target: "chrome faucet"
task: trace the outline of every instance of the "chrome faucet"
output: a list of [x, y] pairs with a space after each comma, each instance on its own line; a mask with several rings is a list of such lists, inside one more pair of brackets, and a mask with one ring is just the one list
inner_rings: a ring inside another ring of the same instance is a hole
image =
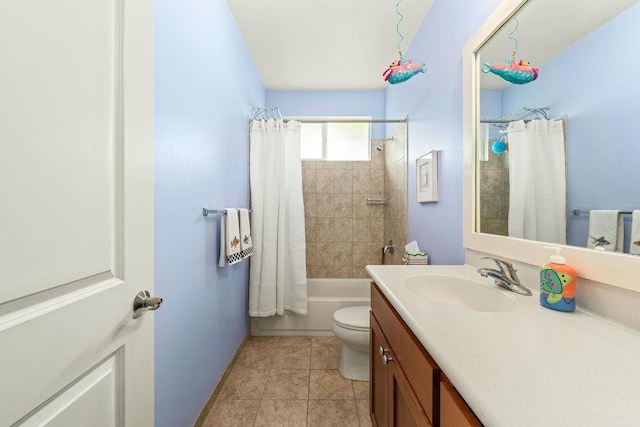
[[496, 285], [503, 287], [518, 294], [532, 296], [532, 291], [521, 283], [512, 264], [506, 261], [490, 257], [483, 257], [480, 259], [489, 259], [494, 261], [499, 269], [485, 268], [480, 268], [476, 270], [482, 277], [491, 277]]

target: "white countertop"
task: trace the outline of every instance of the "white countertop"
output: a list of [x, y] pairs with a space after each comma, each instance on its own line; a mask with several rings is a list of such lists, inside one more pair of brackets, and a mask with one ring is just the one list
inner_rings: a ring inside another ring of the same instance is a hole
[[[366, 266], [369, 274], [485, 426], [617, 426], [640, 426], [640, 333], [579, 310], [579, 282], [576, 297], [578, 309], [571, 313], [557, 312], [540, 306], [537, 284], [525, 283], [533, 292], [533, 296], [522, 296], [496, 286], [491, 279], [482, 278], [472, 266]], [[500, 312], [480, 312], [445, 306], [417, 296], [403, 284], [407, 278], [426, 274], [449, 275], [477, 282], [479, 286], [493, 287], [518, 300], [515, 310]]]

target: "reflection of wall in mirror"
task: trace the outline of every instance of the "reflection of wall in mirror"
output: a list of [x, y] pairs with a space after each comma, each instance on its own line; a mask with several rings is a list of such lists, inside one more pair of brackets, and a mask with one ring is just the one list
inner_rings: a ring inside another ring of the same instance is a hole
[[[526, 85], [512, 85], [504, 90], [501, 97], [483, 93], [482, 109], [501, 109], [500, 116], [517, 111], [523, 107], [551, 107], [550, 117], [568, 116], [568, 209], [616, 209], [627, 210], [640, 209], [640, 168], [637, 160], [640, 156], [640, 86], [637, 71], [640, 67], [640, 47], [636, 44], [640, 37], [640, 3], [635, 5], [540, 66], [540, 77], [533, 83]], [[568, 241], [570, 245], [586, 246], [588, 231], [588, 216], [570, 216], [568, 223]], [[630, 224], [626, 223], [625, 232], [629, 234]], [[486, 116], [483, 110], [481, 116]]]
[[[478, 158], [479, 162], [478, 167], [479, 178], [483, 188], [478, 194], [478, 202], [480, 210], [480, 220], [478, 224], [480, 232], [508, 236], [509, 183], [508, 174], [508, 153], [496, 154], [491, 149], [492, 143], [501, 138], [498, 127], [483, 123], [480, 127], [478, 138]], [[502, 105], [502, 92], [498, 90], [483, 91], [480, 101], [480, 111], [483, 119], [495, 119], [503, 116]]]
[[[481, 214], [480, 217], [479, 228], [479, 232], [508, 236], [509, 189], [508, 153], [498, 154], [489, 149], [487, 155], [487, 160], [479, 162], [478, 172], [482, 183], [483, 183], [482, 190], [478, 195]], [[489, 147], [493, 141], [489, 140]]]

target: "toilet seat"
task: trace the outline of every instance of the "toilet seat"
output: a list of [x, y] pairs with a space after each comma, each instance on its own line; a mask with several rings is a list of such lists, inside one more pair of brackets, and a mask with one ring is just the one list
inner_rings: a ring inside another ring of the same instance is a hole
[[343, 308], [336, 311], [333, 316], [334, 322], [336, 325], [345, 329], [363, 332], [369, 332], [369, 314], [370, 308], [367, 306], [353, 306]]

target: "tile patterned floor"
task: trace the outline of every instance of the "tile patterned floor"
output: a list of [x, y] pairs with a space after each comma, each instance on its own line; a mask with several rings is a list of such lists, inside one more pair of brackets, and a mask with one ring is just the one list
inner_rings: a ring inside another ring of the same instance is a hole
[[250, 337], [238, 358], [203, 424], [205, 427], [222, 426], [324, 426], [371, 426], [369, 415], [369, 382], [347, 380], [338, 373], [341, 344], [336, 337]]

